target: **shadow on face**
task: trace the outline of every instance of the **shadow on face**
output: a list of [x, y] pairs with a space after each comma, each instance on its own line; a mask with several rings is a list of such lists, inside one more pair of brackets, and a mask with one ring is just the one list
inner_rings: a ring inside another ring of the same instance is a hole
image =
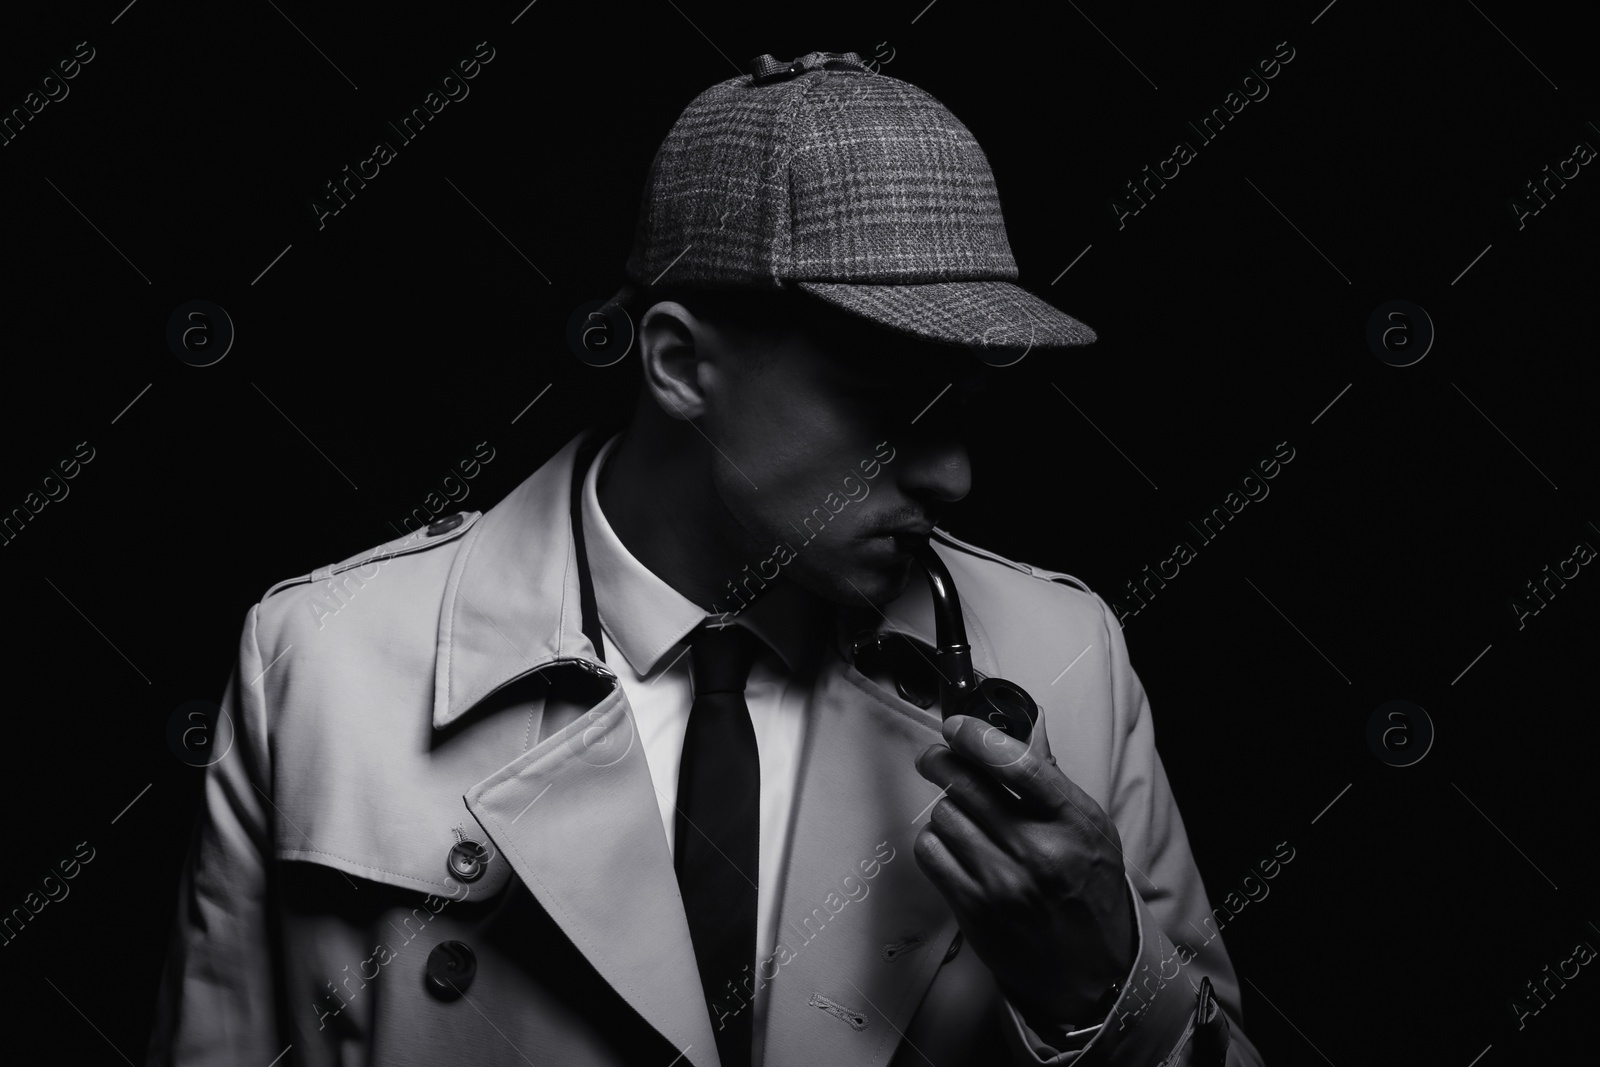
[[713, 464], [714, 484], [722, 505], [756, 545], [771, 545], [772, 565], [817, 594], [840, 604], [882, 603], [899, 594], [912, 572], [907, 540], [925, 537], [947, 506], [965, 497], [971, 486], [970, 462], [962, 439], [962, 402], [988, 370], [968, 350], [896, 334], [806, 296], [781, 317], [716, 332], [714, 359], [725, 367], [725, 386], [708, 396], [704, 430], [728, 462]]

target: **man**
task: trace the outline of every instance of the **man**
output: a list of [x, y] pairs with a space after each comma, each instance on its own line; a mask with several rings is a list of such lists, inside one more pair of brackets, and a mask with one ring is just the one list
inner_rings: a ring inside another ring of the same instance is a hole
[[[812, 53], [790, 63], [767, 56], [692, 101], [656, 154], [618, 307], [631, 309], [643, 386], [625, 433], [579, 435], [488, 513], [466, 513], [273, 589], [249, 613], [225, 703], [237, 744], [211, 769], [152, 1046], [152, 1062], [247, 1064], [287, 1055], [302, 1063], [765, 1064], [1260, 1064], [1238, 1025], [1238, 986], [1209, 909], [1154, 743], [1148, 705], [1108, 606], [1073, 578], [1005, 560], [938, 530], [940, 513], [970, 490], [958, 394], [1016, 352], [1088, 344], [1089, 328], [1019, 288], [988, 163], [968, 131], [927, 93], [869, 70], [855, 53]], [[960, 596], [974, 667], [1044, 701], [1026, 743], [966, 714], [940, 722], [934, 603], [916, 555], [929, 539]]]

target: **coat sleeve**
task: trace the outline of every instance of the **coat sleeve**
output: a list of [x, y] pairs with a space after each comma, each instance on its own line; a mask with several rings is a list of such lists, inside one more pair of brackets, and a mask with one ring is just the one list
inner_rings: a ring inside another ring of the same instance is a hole
[[[220, 707], [231, 723], [233, 740], [225, 755], [206, 769], [203, 804], [181, 880], [176, 920], [159, 993], [148, 1058], [152, 1067], [170, 1065], [268, 1063], [284, 1049], [279, 1042], [267, 889], [272, 826], [262, 658], [257, 641], [258, 604], [250, 609], [241, 635], [239, 656]], [[220, 745], [225, 737], [221, 717], [215, 734]]]
[[1138, 929], [1138, 947], [1133, 964], [1108, 1015], [1093, 1027], [1047, 1040], [1031, 1029], [1012, 1005], [1005, 1003], [1004, 1032], [1013, 1062], [1021, 1067], [1152, 1067], [1263, 1067], [1261, 1057], [1242, 1030], [1239, 983], [1221, 938], [1156, 746], [1148, 698], [1129, 658], [1121, 626], [1106, 603], [1098, 598], [1104, 624], [1115, 730], [1111, 803], [1108, 813], [1122, 838], [1128, 887]]

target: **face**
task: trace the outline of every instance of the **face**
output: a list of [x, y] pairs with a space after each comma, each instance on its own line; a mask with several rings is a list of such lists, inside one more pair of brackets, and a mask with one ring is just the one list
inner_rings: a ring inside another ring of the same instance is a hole
[[[961, 436], [963, 402], [982, 382], [984, 366], [965, 350], [888, 335], [831, 309], [822, 309], [799, 328], [728, 342], [716, 355], [715, 388], [708, 390], [703, 430], [729, 462], [713, 462], [715, 496], [763, 562], [761, 575], [770, 580], [775, 569], [827, 600], [849, 606], [886, 603], [902, 591], [914, 573], [909, 545], [924, 539], [949, 506], [969, 493], [971, 467]], [[752, 365], [751, 347], [761, 350]]]

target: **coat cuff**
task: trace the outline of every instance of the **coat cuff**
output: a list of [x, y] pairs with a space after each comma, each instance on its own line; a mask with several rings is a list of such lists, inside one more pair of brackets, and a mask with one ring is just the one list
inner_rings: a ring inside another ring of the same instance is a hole
[[1131, 878], [1124, 873], [1138, 929], [1138, 943], [1134, 961], [1121, 984], [1119, 996], [1104, 1019], [1090, 1026], [1046, 1040], [1030, 1028], [1014, 1005], [1002, 997], [1005, 1008], [1003, 1028], [1013, 1062], [1020, 1065], [1051, 1067], [1105, 1067], [1163, 1062], [1186, 1037], [1194, 1006], [1194, 992], [1175, 981], [1180, 969], [1178, 953], [1132, 885]]

